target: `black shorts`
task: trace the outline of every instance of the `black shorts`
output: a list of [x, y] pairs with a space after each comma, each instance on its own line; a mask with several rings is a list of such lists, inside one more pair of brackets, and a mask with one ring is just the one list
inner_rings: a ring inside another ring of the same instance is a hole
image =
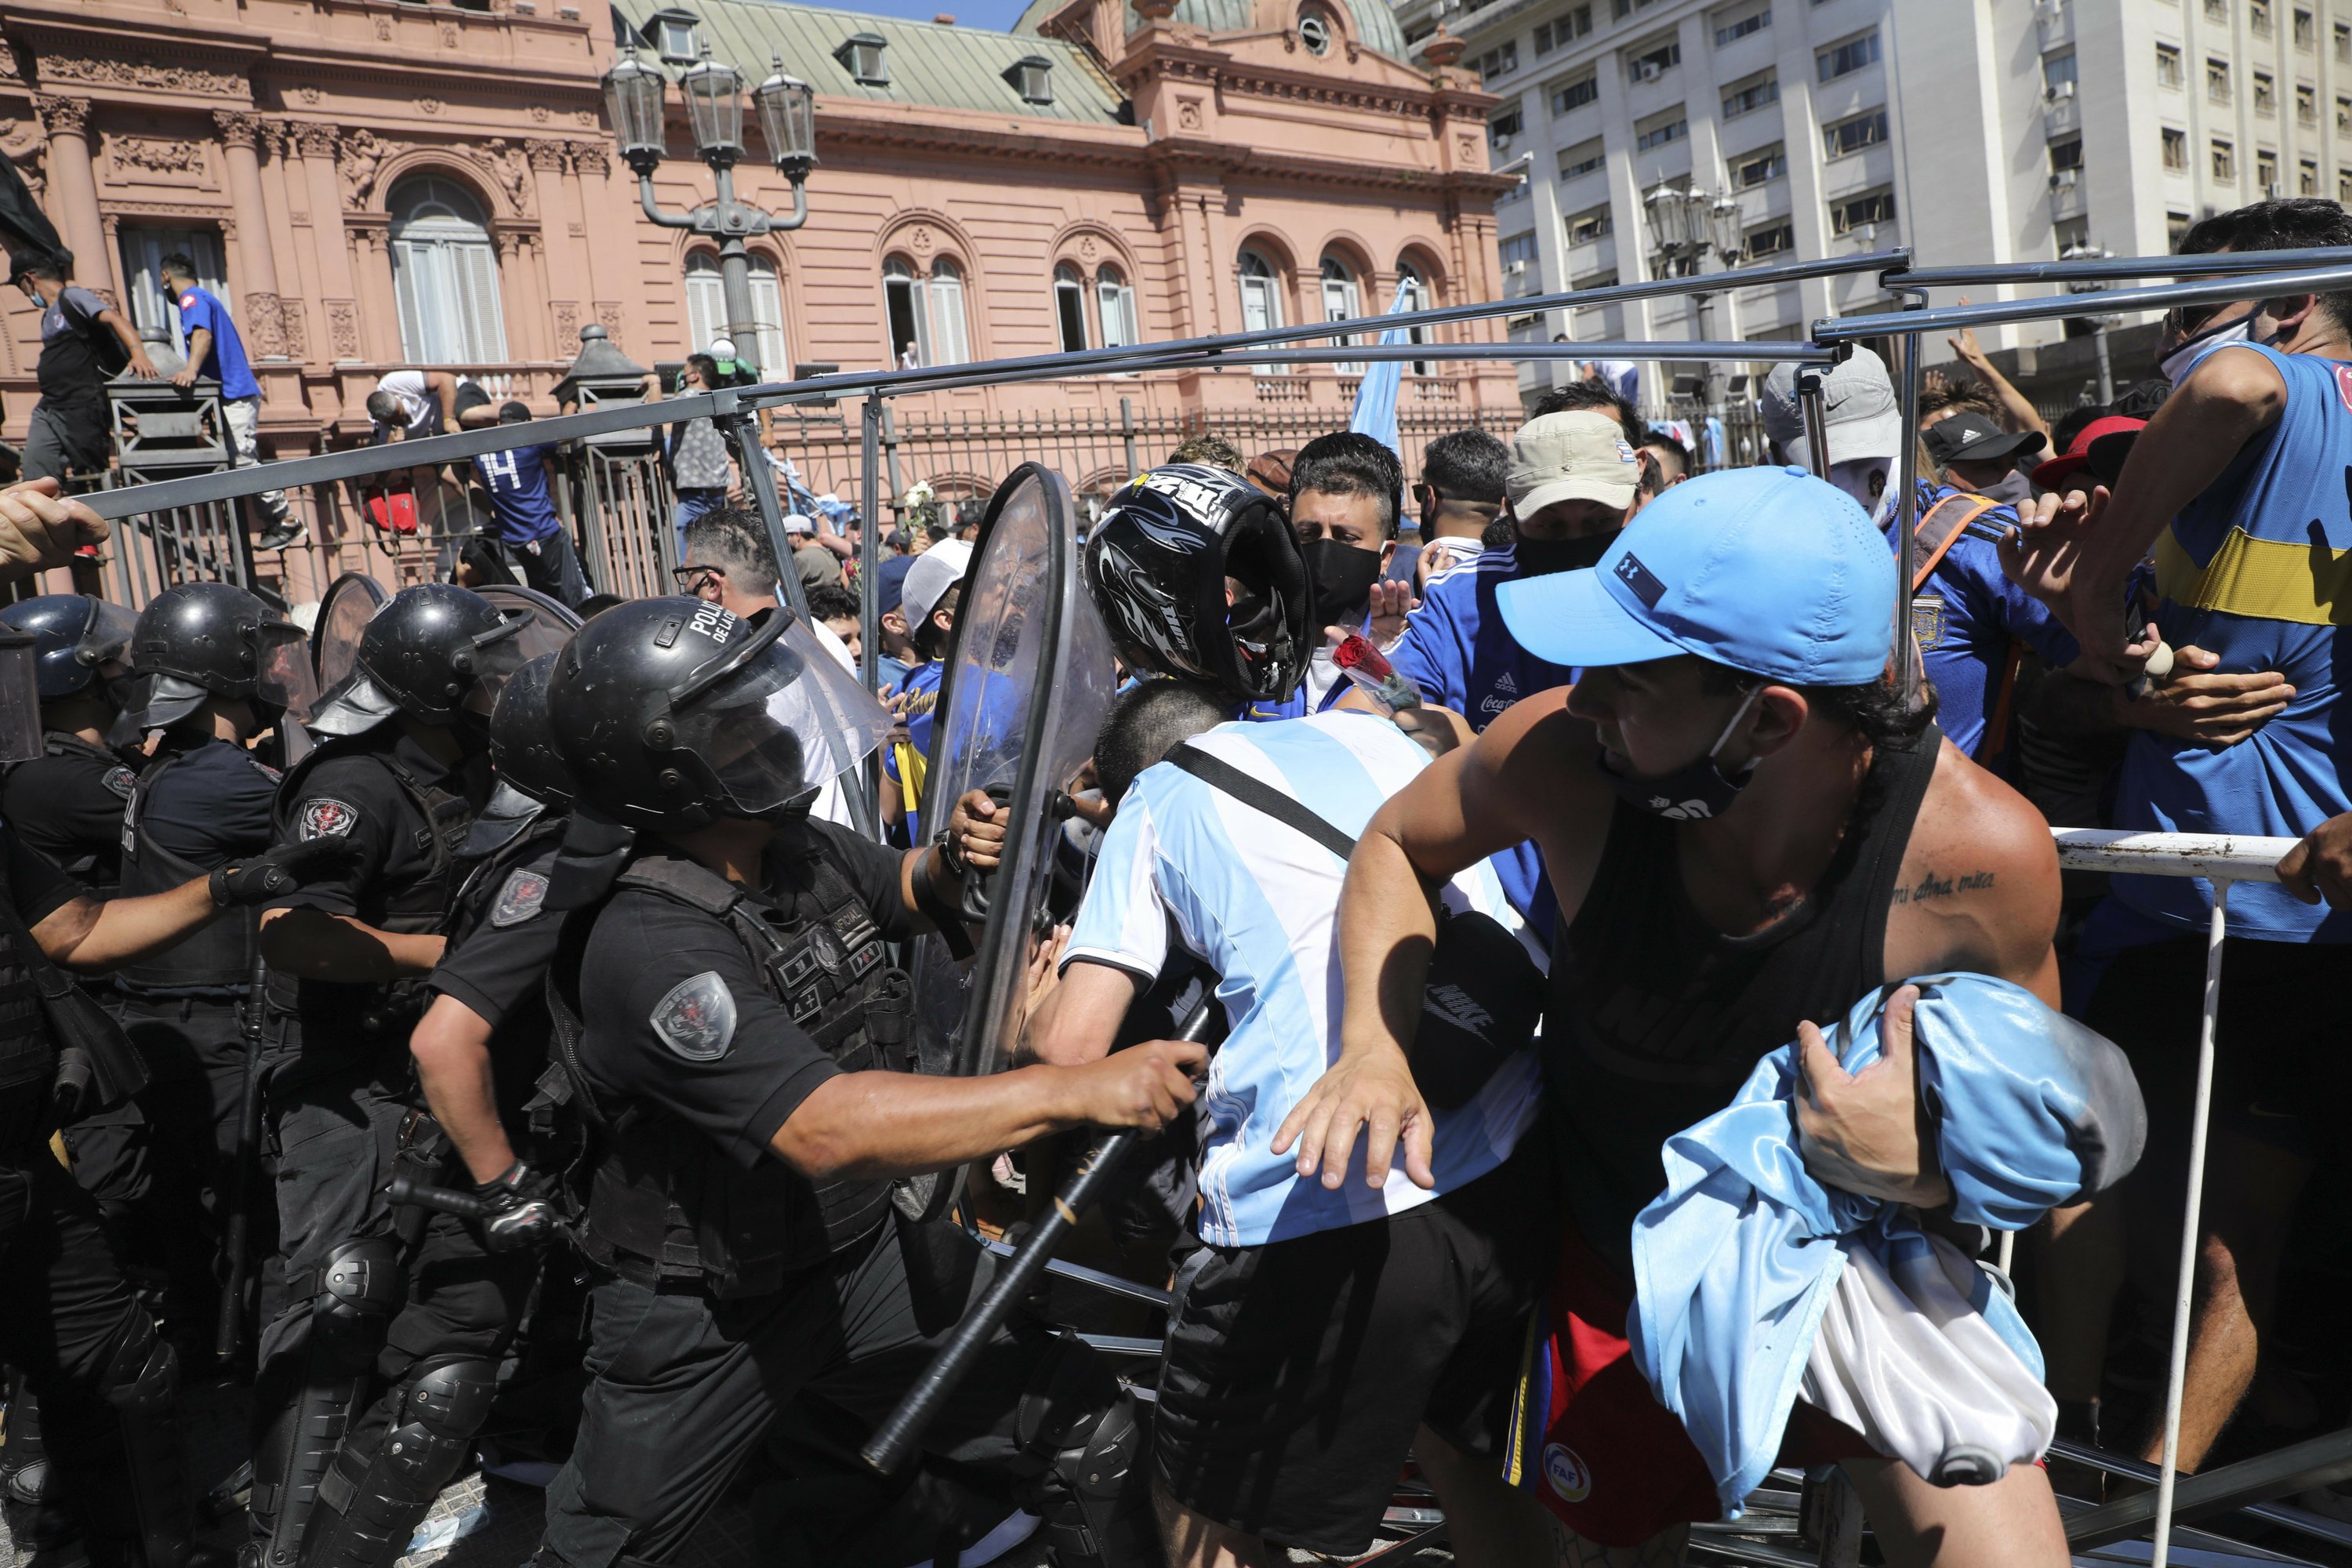
[[[2224, 942], [2212, 1103], [2213, 1123], [2251, 1141], [2311, 1159], [2323, 1152], [2352, 1093], [2352, 1054], [2345, 1048], [2341, 991], [2352, 947], [2229, 938]], [[2182, 1147], [2193, 1096], [2208, 945], [2202, 937], [2187, 937], [2126, 951], [2105, 971], [2085, 1010], [2084, 1020], [2126, 1050], [2148, 1103], [2152, 1149], [2167, 1139]]]
[[1499, 1453], [1528, 1339], [1528, 1321], [1557, 1260], [1558, 1226], [1541, 1136], [1532, 1130], [1505, 1165], [1463, 1188], [1391, 1217], [1247, 1248], [1197, 1245], [1180, 1266], [1154, 1429], [1156, 1478], [1173, 1500], [1207, 1519], [1283, 1545], [1338, 1555], [1360, 1553], [1371, 1540], [1423, 1421], [1465, 1453]]
[[461, 379], [457, 384], [450, 417], [454, 421], [461, 420], [465, 414], [475, 408], [488, 405], [492, 401], [488, 394], [478, 383], [469, 379]]

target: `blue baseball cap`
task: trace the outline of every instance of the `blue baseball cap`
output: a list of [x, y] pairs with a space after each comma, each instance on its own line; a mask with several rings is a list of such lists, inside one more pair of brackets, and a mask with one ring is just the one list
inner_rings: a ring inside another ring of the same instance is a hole
[[1670, 488], [1639, 511], [1592, 568], [1507, 582], [1497, 590], [1497, 603], [1510, 635], [1532, 653], [1557, 665], [1591, 668], [1640, 663], [1687, 654], [1795, 685], [1864, 685], [1883, 679], [1890, 655], [1896, 603], [1896, 567], [1885, 539], [1853, 499], [1799, 467], [1719, 470]]

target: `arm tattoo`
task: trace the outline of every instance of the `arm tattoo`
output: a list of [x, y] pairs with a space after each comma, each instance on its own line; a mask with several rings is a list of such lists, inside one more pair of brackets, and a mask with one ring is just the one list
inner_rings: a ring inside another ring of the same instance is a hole
[[1898, 886], [1892, 890], [1891, 903], [1898, 905], [1955, 896], [1963, 893], [1991, 889], [1995, 884], [1995, 872], [1980, 869], [1958, 876], [1938, 876], [1930, 870], [1916, 883], [1907, 887]]

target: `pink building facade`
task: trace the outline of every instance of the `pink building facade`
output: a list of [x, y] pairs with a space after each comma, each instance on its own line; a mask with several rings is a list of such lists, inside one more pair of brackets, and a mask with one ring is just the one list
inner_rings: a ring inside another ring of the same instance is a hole
[[[606, 127], [597, 79], [625, 47], [679, 68], [708, 48], [758, 81], [774, 59], [817, 88], [817, 153], [805, 227], [752, 240], [759, 343], [740, 345], [772, 376], [801, 367], [940, 363], [1380, 313], [1399, 294], [1432, 305], [1499, 295], [1492, 201], [1511, 181], [1486, 170], [1486, 99], [1466, 71], [1412, 65], [1383, 0], [1041, 0], [1012, 34], [747, 0], [483, 0], [479, 6], [402, 0], [14, 0], [0, 19], [0, 141], [78, 256], [79, 279], [168, 331], [154, 261], [184, 248], [236, 315], [263, 386], [263, 449], [285, 457], [357, 438], [376, 377], [399, 365], [447, 364], [545, 411], [590, 322], [647, 366], [702, 347], [725, 319], [709, 242], [646, 222]], [[893, 406], [896, 437], [965, 438], [962, 457], [922, 459], [984, 481], [1021, 460], [1019, 432], [1082, 426], [1141, 434], [1146, 463], [1171, 432], [1208, 424], [1247, 438], [1343, 420], [1356, 374], [1303, 361], [1286, 368], [1044, 383], [933, 395]], [[1508, 421], [1519, 406], [1511, 371], [1432, 363], [1409, 374], [1400, 405], [1414, 428]], [[820, 488], [854, 490], [855, 418], [835, 409], [775, 426]], [[11, 295], [0, 340], [0, 436], [20, 440], [33, 399], [37, 315]], [[672, 94], [671, 158], [654, 176], [663, 204], [682, 210], [712, 196]], [[738, 194], [777, 211], [791, 200], [751, 130]], [[1070, 466], [1122, 468], [1129, 450], [1097, 442]], [[1493, 342], [1500, 323], [1475, 322], [1435, 335]]]

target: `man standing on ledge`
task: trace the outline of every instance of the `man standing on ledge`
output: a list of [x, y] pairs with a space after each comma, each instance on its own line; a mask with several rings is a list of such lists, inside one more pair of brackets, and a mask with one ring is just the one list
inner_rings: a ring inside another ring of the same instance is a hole
[[[258, 464], [257, 436], [260, 394], [239, 333], [225, 304], [199, 284], [194, 261], [185, 252], [174, 252], [163, 258], [158, 269], [166, 291], [175, 300], [186, 344], [184, 367], [171, 379], [183, 389], [205, 376], [218, 380], [229, 440], [236, 466]], [[301, 526], [290, 521], [285, 492], [270, 489], [253, 498], [268, 527], [254, 542], [258, 550], [280, 550], [302, 538]]]

